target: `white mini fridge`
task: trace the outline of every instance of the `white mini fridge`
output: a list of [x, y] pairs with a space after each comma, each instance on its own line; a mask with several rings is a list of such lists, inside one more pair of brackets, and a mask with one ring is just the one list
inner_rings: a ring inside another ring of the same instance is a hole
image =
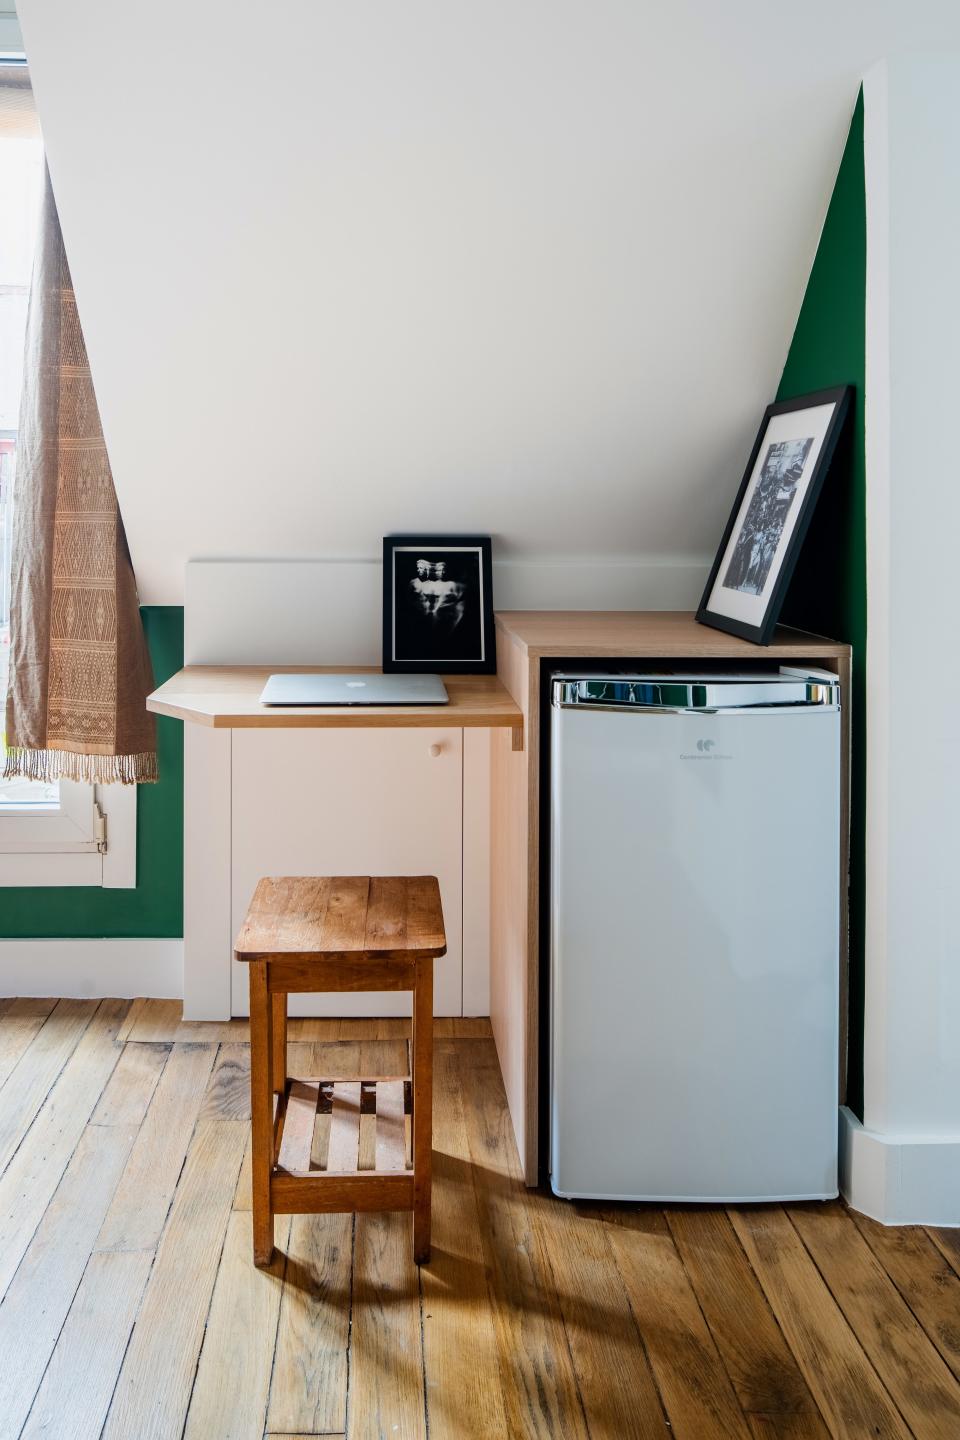
[[837, 1190], [841, 745], [839, 684], [826, 672], [769, 670], [764, 673], [557, 675], [551, 681], [550, 1073], [549, 1142], [551, 1184], [557, 1195], [621, 1200], [738, 1202], [833, 1197]]

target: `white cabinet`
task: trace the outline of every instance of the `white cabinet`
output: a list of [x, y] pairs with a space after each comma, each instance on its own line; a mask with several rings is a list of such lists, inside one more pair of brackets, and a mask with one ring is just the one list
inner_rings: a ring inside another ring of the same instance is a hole
[[[232, 961], [232, 944], [258, 879], [271, 874], [435, 874], [440, 882], [449, 953], [435, 962], [435, 1013], [440, 1016], [489, 1014], [489, 731], [452, 728], [280, 729], [224, 729], [188, 724], [185, 735], [184, 1014], [186, 1019], [223, 1019], [248, 1013], [247, 968]], [[409, 1014], [409, 997], [395, 992], [364, 995], [290, 996], [291, 1014], [377, 1016]]]
[[[341, 874], [436, 874], [440, 882], [449, 953], [435, 962], [435, 1012], [442, 1016], [462, 1013], [462, 817], [463, 753], [462, 730], [379, 729], [359, 730], [236, 730], [233, 737], [232, 870], [232, 932], [236, 934], [258, 879], [264, 875]], [[381, 994], [290, 996], [291, 1014], [384, 1016], [409, 1013], [409, 995], [391, 992]], [[247, 966], [233, 961], [232, 1010], [235, 1015], [248, 1013]]]

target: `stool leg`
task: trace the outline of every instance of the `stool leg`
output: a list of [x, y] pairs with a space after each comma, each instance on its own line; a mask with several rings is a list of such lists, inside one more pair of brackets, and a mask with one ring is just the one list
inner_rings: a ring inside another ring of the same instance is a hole
[[286, 1087], [287, 1073], [287, 995], [283, 993], [273, 993], [272, 998], [273, 1054], [273, 1089], [276, 1094], [283, 1095]]
[[274, 1220], [271, 1203], [270, 1184], [273, 1165], [273, 1084], [274, 1070], [272, 1009], [267, 980], [269, 962], [262, 960], [250, 962], [251, 1111], [252, 1117], [252, 1206], [254, 1262], [258, 1266], [268, 1266], [272, 1261], [274, 1245]]
[[413, 1250], [416, 1264], [426, 1263], [430, 1256], [432, 1161], [432, 1080], [433, 1058], [433, 959], [418, 960], [413, 1003], [412, 1061], [412, 1141], [414, 1172]]

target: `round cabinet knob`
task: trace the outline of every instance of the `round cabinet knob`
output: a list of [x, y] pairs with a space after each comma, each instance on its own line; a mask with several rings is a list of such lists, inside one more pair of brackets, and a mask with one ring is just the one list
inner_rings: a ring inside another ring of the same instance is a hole
[[435, 758], [441, 755], [442, 751], [442, 746], [438, 743], [432, 743], [429, 747], [429, 754]]

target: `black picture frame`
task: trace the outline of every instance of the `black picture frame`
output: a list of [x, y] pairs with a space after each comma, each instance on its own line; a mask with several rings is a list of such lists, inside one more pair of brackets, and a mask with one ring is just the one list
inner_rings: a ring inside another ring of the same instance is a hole
[[[852, 401], [853, 386], [842, 385], [771, 404], [766, 409], [701, 599], [695, 620], [762, 646], [770, 645], [791, 579]], [[797, 416], [798, 425], [777, 430], [801, 437], [805, 429], [800, 412], [818, 410], [827, 405], [834, 407], [808, 468], [805, 450], [802, 461], [795, 460], [790, 470], [801, 464], [794, 486], [803, 488], [788, 538], [782, 547], [779, 542], [793, 500], [781, 505], [782, 515], [772, 551], [768, 543], [761, 547], [760, 560], [749, 566], [744, 581], [748, 578], [750, 569], [760, 573], [760, 590], [718, 583], [721, 570], [726, 564], [728, 577], [733, 569], [739, 546], [731, 550], [731, 541], [748, 539], [747, 522], [755, 502], [762, 506], [761, 485], [783, 491], [783, 470], [790, 447], [813, 446], [814, 439], [798, 438], [775, 441], [764, 447], [772, 422], [783, 416]], [[717, 608], [725, 600], [730, 609], [748, 607], [758, 612], [749, 619]], [[774, 450], [784, 451], [784, 460], [767, 475], [767, 468]], [[732, 599], [730, 591], [765, 602], [761, 605]], [[756, 469], [762, 453], [764, 457], [759, 473]]]
[[492, 587], [492, 544], [490, 536], [465, 535], [402, 535], [385, 536], [383, 543], [383, 673], [496, 674], [496, 647]]

